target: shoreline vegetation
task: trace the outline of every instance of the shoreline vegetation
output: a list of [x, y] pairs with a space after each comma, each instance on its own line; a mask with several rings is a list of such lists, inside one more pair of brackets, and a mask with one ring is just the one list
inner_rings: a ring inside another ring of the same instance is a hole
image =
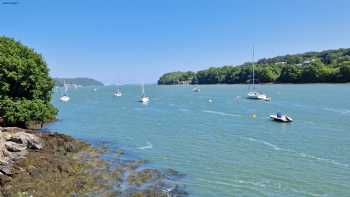
[[0, 126], [8, 126], [27, 127], [32, 124], [42, 125], [55, 119], [58, 111], [51, 103], [52, 92], [54, 85], [54, 81], [49, 75], [49, 70], [47, 64], [41, 54], [13, 39], [2, 36], [0, 36]]
[[280, 56], [272, 58], [265, 58], [261, 59], [256, 62], [248, 62], [238, 66], [231, 65], [220, 67], [211, 67], [205, 70], [201, 70], [197, 72], [190, 71], [184, 72], [179, 71], [167, 73], [161, 76], [158, 81], [159, 85], [197, 84], [246, 84], [251, 82], [252, 65], [255, 64], [255, 83], [274, 83], [281, 84], [288, 83], [292, 84], [317, 83], [346, 83], [350, 82], [350, 48], [346, 49], [329, 50], [318, 52], [309, 52], [301, 54]]

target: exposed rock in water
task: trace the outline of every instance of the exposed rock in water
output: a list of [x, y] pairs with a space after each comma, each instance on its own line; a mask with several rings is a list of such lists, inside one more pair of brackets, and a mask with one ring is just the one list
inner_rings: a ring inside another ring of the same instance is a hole
[[5, 128], [0, 128], [0, 196], [43, 196], [47, 197], [66, 196], [110, 196], [165, 197], [186, 196], [187, 194], [183, 188], [171, 181], [172, 179], [183, 176], [174, 170], [141, 169], [144, 163], [142, 160], [124, 160], [119, 157], [123, 154], [123, 150], [118, 150], [114, 155], [113, 161], [101, 160], [104, 150], [91, 147], [89, 144], [74, 139], [66, 135], [55, 133], [45, 133], [11, 127]]

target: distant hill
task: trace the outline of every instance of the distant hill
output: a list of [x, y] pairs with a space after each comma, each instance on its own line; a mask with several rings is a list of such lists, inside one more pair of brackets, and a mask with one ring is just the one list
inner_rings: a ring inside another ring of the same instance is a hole
[[62, 86], [65, 84], [63, 83], [69, 84], [73, 84], [81, 86], [101, 86], [105, 85], [101, 82], [94, 79], [82, 77], [78, 77], [80, 78], [54, 78], [55, 84], [57, 86]]
[[345, 49], [329, 50], [318, 52], [309, 52], [300, 54], [280, 56], [272, 58], [265, 58], [261, 59], [256, 62], [250, 62], [239, 65], [232, 65], [220, 67], [211, 67], [207, 69], [196, 72], [186, 71], [188, 72], [173, 72], [167, 73], [160, 77], [158, 84], [172, 85], [173, 84], [225, 84], [248, 83], [252, 80], [252, 65], [255, 64], [255, 82], [258, 83], [343, 83], [350, 82], [350, 49]]

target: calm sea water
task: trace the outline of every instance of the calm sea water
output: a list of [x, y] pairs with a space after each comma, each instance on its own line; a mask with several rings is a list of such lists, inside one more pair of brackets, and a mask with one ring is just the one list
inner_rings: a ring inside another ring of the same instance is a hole
[[[265, 102], [244, 99], [248, 86], [242, 85], [229, 85], [201, 86], [201, 92], [194, 93], [191, 86], [146, 86], [146, 92], [151, 98], [151, 102], [147, 105], [136, 102], [141, 91], [139, 86], [122, 86], [124, 97], [112, 97], [113, 87], [98, 87], [96, 92], [90, 87], [76, 89], [69, 92], [71, 99], [70, 103], [62, 103], [58, 101], [60, 93], [55, 94], [53, 102], [59, 109], [59, 121], [50, 125], [49, 129], [68, 134], [95, 144], [106, 143], [111, 150], [119, 148], [124, 149], [128, 157], [149, 160], [148, 166], [156, 168], [171, 168], [186, 174], [186, 178], [181, 180], [192, 197], [233, 196], [350, 196], [350, 85], [315, 84], [317, 85], [265, 85], [257, 87], [272, 96], [272, 102]], [[296, 120], [291, 124], [283, 124], [270, 121], [267, 116], [278, 111], [287, 113]], [[212, 99], [212, 104], [207, 100]]]

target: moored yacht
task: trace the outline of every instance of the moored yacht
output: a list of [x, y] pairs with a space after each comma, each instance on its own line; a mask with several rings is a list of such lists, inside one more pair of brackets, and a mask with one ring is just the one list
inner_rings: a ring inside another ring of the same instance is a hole
[[146, 97], [145, 93], [144, 84], [142, 84], [142, 94], [139, 100], [139, 102], [146, 104], [147, 103], [151, 100], [150, 99], [147, 95]]
[[253, 61], [252, 59], [253, 64], [252, 79], [252, 88], [253, 90], [249, 92], [248, 91], [247, 98], [248, 99], [254, 99], [267, 101], [271, 101], [271, 97], [267, 96], [267, 95], [260, 91], [257, 91], [255, 87], [255, 71], [254, 54], [255, 56], [254, 47], [253, 49]]
[[60, 97], [60, 101], [64, 102], [68, 102], [70, 99], [70, 98], [67, 94], [68, 90], [68, 86], [64, 81], [64, 92], [63, 96]]
[[116, 91], [112, 94], [117, 97], [121, 97], [123, 95], [121, 90], [120, 89], [118, 85], [115, 86], [117, 86]]
[[121, 97], [123, 95], [119, 87], [117, 87], [116, 91], [112, 94], [117, 97]]
[[114, 92], [114, 96], [119, 97], [123, 96], [122, 95], [122, 93], [118, 88], [116, 92]]

